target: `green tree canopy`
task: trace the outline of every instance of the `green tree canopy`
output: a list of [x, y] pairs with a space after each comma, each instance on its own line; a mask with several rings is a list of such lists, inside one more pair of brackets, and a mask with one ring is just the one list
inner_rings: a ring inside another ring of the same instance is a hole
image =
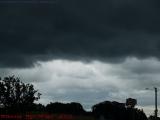
[[27, 84], [22, 82], [19, 78], [15, 78], [14, 76], [10, 77], [5, 77], [4, 79], [0, 79], [0, 105], [4, 105], [2, 106], [7, 107], [23, 106], [27, 106], [32, 104], [33, 102], [38, 100], [39, 98], [40, 100], [40, 95], [42, 94], [38, 93], [38, 90], [35, 90], [33, 85], [31, 84]]

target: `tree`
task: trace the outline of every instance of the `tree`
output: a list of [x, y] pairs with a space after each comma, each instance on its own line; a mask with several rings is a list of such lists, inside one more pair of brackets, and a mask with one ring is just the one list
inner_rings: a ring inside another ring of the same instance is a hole
[[73, 102], [69, 103], [62, 103], [58, 102], [52, 103], [52, 102], [49, 104], [47, 104], [46, 109], [47, 112], [52, 113], [56, 113], [60, 114], [61, 113], [68, 114], [77, 115], [81, 115], [85, 114], [85, 111], [80, 103]]
[[35, 90], [33, 85], [31, 84], [26, 84], [19, 80], [21, 79], [17, 78], [13, 77], [15, 76], [10, 77], [11, 76], [7, 77], [3, 78], [5, 79], [0, 79], [0, 105], [4, 106], [4, 108], [13, 108], [11, 109], [15, 108], [20, 107], [18, 108], [23, 108], [24, 111], [24, 108], [27, 108], [33, 104], [33, 102], [38, 100], [39, 98], [40, 100], [40, 96], [41, 94], [36, 90]]
[[[144, 112], [143, 111], [133, 107], [128, 107], [126, 108], [124, 103], [120, 103], [113, 101], [114, 102], [109, 101], [106, 101], [99, 103], [93, 106], [92, 108], [92, 112], [95, 118], [98, 119], [104, 119], [108, 120], [106, 119], [117, 120], [148, 120]], [[134, 101], [133, 103], [135, 103]], [[134, 107], [134, 104], [133, 105]]]

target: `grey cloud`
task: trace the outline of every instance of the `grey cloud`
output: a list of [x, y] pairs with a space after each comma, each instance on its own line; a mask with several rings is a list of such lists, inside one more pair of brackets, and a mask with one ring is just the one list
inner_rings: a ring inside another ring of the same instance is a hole
[[126, 61], [123, 65], [124, 69], [129, 70], [134, 73], [136, 74], [143, 75], [143, 74], [148, 75], [154, 75], [159, 74], [160, 70], [160, 64], [158, 60], [154, 58], [151, 58], [139, 61], [140, 60], [136, 59], [133, 58], [131, 62], [128, 58], [127, 63]]
[[159, 58], [160, 45], [159, 40], [160, 36], [159, 35], [159, 21], [160, 19], [159, 14], [160, 10], [158, 6], [160, 4], [158, 0], [151, 1], [149, 0], [124, 0], [120, 1], [116, 0], [109, 1], [103, 0], [95, 1], [97, 0], [57, 0], [56, 2], [43, 4], [39, 3], [35, 4], [0, 4], [1, 17], [0, 24], [1, 25], [0, 32], [1, 33], [0, 40], [0, 67], [31, 67], [38, 61], [44, 61], [54, 59], [66, 59], [88, 61], [92, 60], [115, 61], [123, 61], [127, 56], [132, 56], [140, 58], [155, 57]]
[[[127, 97], [132, 97], [138, 99], [138, 105], [143, 106], [152, 105], [153, 103], [152, 98], [154, 94], [154, 90], [146, 91], [145, 88], [147, 87], [151, 88], [160, 86], [159, 73], [157, 70], [154, 74], [152, 69], [157, 69], [160, 62], [156, 59], [150, 59], [140, 60], [136, 58], [127, 58], [124, 62], [120, 63], [106, 63], [95, 61], [88, 63], [84, 63], [79, 61], [59, 60], [55, 60], [48, 62], [40, 62], [37, 66], [33, 68], [17, 69], [0, 69], [1, 76], [17, 74], [24, 82], [29, 82], [34, 84], [36, 88], [42, 93], [42, 97], [39, 102], [46, 104], [52, 101], [59, 101], [66, 102], [75, 101], [83, 103], [86, 109], [88, 109], [94, 104], [104, 100], [113, 100], [121, 102], [124, 102]], [[152, 66], [156, 67], [151, 69], [151, 73], [147, 70], [144, 69]], [[141, 73], [134, 72], [141, 68]]]

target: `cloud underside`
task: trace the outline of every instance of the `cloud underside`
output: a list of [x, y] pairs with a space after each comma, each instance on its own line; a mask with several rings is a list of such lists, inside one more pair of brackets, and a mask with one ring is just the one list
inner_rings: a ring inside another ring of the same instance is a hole
[[[6, 68], [0, 69], [0, 76], [6, 76], [15, 74], [16, 76], [20, 77], [23, 82], [30, 83], [34, 84], [35, 88], [38, 89], [42, 96], [39, 102], [45, 104], [58, 101], [65, 102], [69, 102], [73, 101], [82, 103], [86, 109], [90, 109], [92, 105], [102, 101], [108, 100], [112, 101], [125, 102], [125, 99], [129, 97], [136, 98], [138, 101], [138, 105], [146, 110], [151, 113], [148, 106], [153, 106], [154, 102], [154, 94], [153, 87], [157, 87], [160, 86], [160, 79], [159, 81], [160, 75], [159, 73], [160, 69], [160, 63], [157, 59], [151, 58], [153, 59], [147, 59], [141, 60], [134, 58], [129, 58], [124, 61], [120, 63], [105, 63], [97, 61], [93, 61], [88, 63], [86, 63], [79, 61], [60, 60], [55, 60], [48, 62], [40, 62], [36, 67], [32, 68], [19, 69], [15, 68], [9, 69]], [[147, 90], [144, 88], [149, 88], [152, 90]]]
[[65, 59], [85, 61], [89, 61], [98, 60], [112, 62], [119, 61], [121, 62], [128, 57], [135, 57], [143, 59], [146, 58], [154, 57], [159, 59], [160, 43], [159, 38], [160, 40], [159, 29], [160, 25], [159, 23], [160, 19], [159, 14], [160, 10], [158, 6], [160, 3], [158, 0], [151, 1], [147, 0], [116, 0], [108, 1], [102, 0], [98, 1], [94, 0], [58, 0], [54, 3], [36, 4], [0, 4], [1, 17], [0, 22], [0, 34], [1, 32], [0, 41], [0, 67], [29, 67], [34, 65], [38, 61], [46, 61], [56, 59]]

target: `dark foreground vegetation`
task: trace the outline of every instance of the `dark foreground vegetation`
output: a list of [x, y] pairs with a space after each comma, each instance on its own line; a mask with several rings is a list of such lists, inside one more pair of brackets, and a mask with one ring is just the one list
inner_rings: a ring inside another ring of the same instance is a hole
[[[6, 78], [0, 80], [0, 119], [30, 119], [38, 120], [42, 119], [59, 120], [95, 120], [147, 120], [145, 113], [141, 110], [134, 108], [136, 104], [136, 100], [131, 98], [127, 99], [126, 103], [111, 102], [109, 101], [102, 102], [92, 106], [92, 111], [88, 112], [84, 110], [83, 106], [79, 103], [74, 102], [68, 103], [59, 103], [61, 102], [50, 103], [45, 106], [41, 104], [35, 104], [34, 101], [36, 101], [40, 99], [40, 93], [38, 93], [38, 90], [35, 90], [33, 85], [24, 83], [18, 78], [13, 77], [4, 77]], [[155, 120], [155, 118], [150, 116], [150, 120]]]
[[125, 104], [124, 103], [120, 103], [116, 102], [105, 101], [105, 102], [100, 103], [93, 106], [92, 112], [96, 119], [100, 119], [113, 120], [147, 120], [147, 118], [144, 112], [141, 110], [131, 107], [125, 107]]

